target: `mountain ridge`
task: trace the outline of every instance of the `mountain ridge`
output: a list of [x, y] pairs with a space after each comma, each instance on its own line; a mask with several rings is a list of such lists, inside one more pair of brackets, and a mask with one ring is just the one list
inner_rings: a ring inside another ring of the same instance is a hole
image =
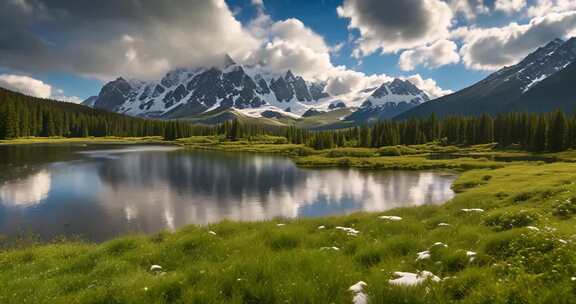
[[[307, 80], [289, 70], [283, 73], [272, 73], [259, 66], [245, 66], [237, 63], [227, 55], [221, 67], [197, 68], [177, 68], [168, 72], [160, 80], [147, 82], [136, 80], [130, 80], [120, 77], [105, 84], [98, 95], [89, 98], [82, 103], [88, 106], [137, 117], [168, 119], [179, 119], [192, 118], [214, 110], [221, 110], [232, 108], [248, 116], [257, 117], [281, 117], [302, 118], [316, 113], [327, 112], [350, 107], [356, 109], [355, 103], [346, 102], [326, 92], [326, 82]], [[408, 80], [395, 79], [372, 89], [365, 89], [357, 93], [362, 103], [361, 108], [376, 118], [379, 112], [387, 112], [381, 117], [388, 117], [401, 112], [429, 99], [427, 95]]]
[[522, 95], [529, 91], [533, 86], [560, 71], [576, 60], [576, 38], [571, 38], [566, 41], [555, 39], [531, 53], [515, 65], [503, 68], [470, 86], [454, 93], [424, 103], [398, 115], [393, 119], [407, 119], [413, 117], [423, 117], [434, 113], [439, 116], [458, 115], [464, 115], [495, 114], [509, 111], [510, 104], [520, 99]]

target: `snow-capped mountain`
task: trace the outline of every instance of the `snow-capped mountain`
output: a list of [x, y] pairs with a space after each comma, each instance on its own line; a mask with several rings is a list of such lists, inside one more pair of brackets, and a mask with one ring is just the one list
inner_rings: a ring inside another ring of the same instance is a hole
[[565, 42], [560, 39], [555, 39], [544, 46], [539, 48], [525, 58], [519, 63], [513, 66], [504, 68], [489, 77], [484, 81], [488, 82], [497, 81], [503, 78], [505, 82], [514, 78], [518, 79], [521, 84], [522, 92], [526, 92], [537, 83], [547, 78], [553, 74], [563, 69], [576, 60], [576, 38], [572, 38]]
[[357, 121], [371, 121], [392, 118], [400, 114], [425, 102], [430, 100], [429, 96], [409, 81], [407, 80], [394, 79], [392, 82], [384, 83], [378, 88], [374, 90], [357, 111], [346, 118], [346, 120]]
[[487, 77], [483, 80], [469, 87], [452, 94], [427, 102], [396, 117], [402, 119], [413, 117], [423, 117], [435, 113], [441, 116], [457, 114], [470, 115], [477, 115], [483, 113], [495, 114], [512, 110], [512, 103], [516, 110], [523, 108], [516, 102], [539, 83], [551, 76], [564, 69], [570, 64], [576, 61], [576, 38], [572, 38], [567, 41], [555, 39], [534, 51], [517, 64], [509, 67], [505, 67]]
[[318, 82], [309, 82], [289, 71], [284, 74], [267, 73], [256, 67], [244, 67], [228, 57], [223, 67], [217, 67], [194, 69], [178, 69], [171, 71], [158, 81], [146, 82], [134, 80], [128, 81], [121, 77], [106, 84], [96, 98], [89, 98], [90, 102], [94, 107], [134, 116], [164, 118], [174, 118], [189, 117], [219, 109], [233, 108], [250, 115], [259, 116], [261, 112], [274, 110], [289, 115], [300, 116], [322, 99], [329, 96], [324, 91], [325, 84]]

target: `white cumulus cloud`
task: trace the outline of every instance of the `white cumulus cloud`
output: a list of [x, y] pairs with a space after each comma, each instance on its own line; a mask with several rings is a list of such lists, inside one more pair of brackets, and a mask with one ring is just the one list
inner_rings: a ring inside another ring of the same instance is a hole
[[536, 0], [534, 4], [528, 8], [528, 13], [527, 11], [528, 16], [535, 17], [543, 16], [549, 13], [556, 12], [554, 13], [568, 12], [566, 11], [576, 10], [576, 1], [572, 0]]
[[520, 60], [537, 48], [547, 43], [555, 38], [564, 38], [574, 32], [576, 28], [576, 11], [570, 11], [561, 13], [550, 13], [542, 17], [535, 17], [525, 24], [512, 23], [503, 27], [461, 29], [456, 35], [462, 37], [464, 43], [460, 51], [460, 53], [467, 68], [482, 70], [495, 70], [505, 66], [515, 64]]
[[457, 51], [457, 45], [453, 41], [447, 40], [439, 40], [431, 45], [420, 47], [405, 51], [400, 55], [399, 62], [400, 68], [405, 71], [410, 71], [415, 69], [419, 65], [430, 68], [436, 68], [441, 66], [460, 62], [460, 57]]
[[6, 74], [2, 74], [0, 77], [0, 86], [5, 88], [11, 90], [23, 93], [31, 96], [43, 98], [49, 98], [52, 93], [52, 87], [45, 83], [40, 80], [35, 79], [31, 77], [18, 75]]
[[466, 18], [470, 20], [474, 20], [478, 15], [482, 15], [490, 13], [490, 9], [484, 2], [484, 0], [450, 0], [448, 2], [453, 11], [463, 14]]
[[55, 89], [50, 85], [42, 81], [28, 76], [9, 74], [0, 74], [0, 86], [10, 90], [22, 93], [30, 96], [42, 98], [48, 98], [61, 101], [76, 103], [83, 102], [78, 96], [66, 96], [63, 91], [59, 89]]
[[502, 11], [509, 14], [516, 12], [518, 12], [525, 8], [527, 4], [526, 0], [497, 0], [495, 3], [495, 9], [499, 11]]
[[425, 79], [418, 74], [406, 77], [402, 77], [402, 78], [411, 82], [416, 86], [427, 94], [431, 99], [434, 99], [446, 95], [453, 93], [453, 91], [440, 88], [434, 79], [429, 78]]
[[349, 29], [357, 29], [360, 33], [360, 37], [356, 41], [358, 48], [354, 54], [358, 57], [371, 54], [379, 50], [385, 53], [390, 53], [405, 49], [417, 47], [430, 43], [448, 36], [450, 27], [452, 26], [453, 13], [448, 3], [438, 0], [391, 0], [387, 1], [375, 0], [345, 0], [343, 4], [337, 8], [338, 15], [343, 18], [349, 18]]

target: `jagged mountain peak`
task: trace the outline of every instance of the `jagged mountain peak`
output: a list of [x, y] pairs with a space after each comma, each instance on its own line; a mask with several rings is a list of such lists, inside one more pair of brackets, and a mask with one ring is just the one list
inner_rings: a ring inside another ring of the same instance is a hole
[[408, 80], [404, 80], [397, 78], [392, 81], [384, 83], [373, 92], [364, 105], [369, 106], [382, 105], [386, 103], [398, 103], [402, 102], [415, 103], [420, 103], [429, 100], [429, 97], [421, 90]]
[[556, 38], [545, 45], [540, 47], [533, 52], [531, 53], [522, 60], [519, 64], [522, 65], [531, 63], [549, 54], [557, 49], [564, 44], [564, 40], [560, 39], [561, 38]]
[[290, 70], [289, 69], [286, 73], [284, 78], [287, 80], [292, 80], [296, 79], [296, 78], [292, 71]]
[[397, 78], [391, 81], [383, 83], [380, 87], [373, 91], [371, 95], [366, 99], [358, 110], [345, 119], [349, 121], [362, 122], [370, 122], [379, 120], [392, 118], [429, 100], [428, 95], [417, 87], [410, 81]]
[[217, 108], [234, 108], [238, 110], [259, 108], [265, 106], [274, 107], [300, 115], [307, 111], [316, 102], [327, 95], [324, 91], [325, 83], [308, 82], [291, 71], [287, 71], [283, 74], [275, 74], [257, 66], [246, 67], [237, 63], [228, 55], [223, 55], [226, 63], [225, 67], [217, 66], [206, 68], [177, 68], [169, 71], [161, 80], [134, 84], [121, 78], [106, 84], [94, 105], [95, 107], [135, 116], [166, 118], [175, 118], [193, 116], [208, 112]]

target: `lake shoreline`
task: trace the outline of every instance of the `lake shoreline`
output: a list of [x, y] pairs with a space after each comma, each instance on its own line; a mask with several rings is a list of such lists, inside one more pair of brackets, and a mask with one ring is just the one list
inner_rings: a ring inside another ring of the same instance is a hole
[[[529, 157], [534, 155], [554, 157], [558, 154], [558, 161], [576, 162], [576, 152], [570, 151], [558, 153], [532, 153], [528, 151], [496, 149], [491, 145], [483, 145], [464, 147], [428, 145], [418, 145], [417, 147], [429, 146], [413, 154], [385, 155], [378, 155], [378, 148], [337, 148], [325, 150], [314, 150], [303, 145], [274, 143], [275, 137], [268, 141], [249, 141], [244, 140], [232, 141], [223, 140], [210, 136], [196, 136], [196, 137], [167, 141], [159, 137], [100, 137], [78, 138], [63, 138], [59, 137], [49, 138], [36, 137], [7, 140], [0, 140], [0, 146], [46, 144], [54, 145], [63, 144], [110, 144], [129, 145], [148, 144], [171, 145], [194, 150], [209, 150], [231, 152], [241, 152], [282, 155], [291, 158], [298, 167], [305, 168], [354, 168], [376, 170], [435, 170], [464, 171], [476, 169], [496, 169], [509, 165], [505, 162], [491, 160], [490, 157], [499, 156], [508, 156]], [[458, 157], [449, 159], [430, 159], [430, 154], [447, 153], [460, 155]]]
[[[348, 288], [359, 281], [367, 282], [366, 293], [373, 304], [398, 299], [412, 303], [444, 303], [453, 301], [504, 303], [521, 296], [526, 303], [550, 303], [561, 297], [567, 302], [576, 301], [573, 278], [576, 272], [576, 248], [574, 218], [576, 214], [576, 185], [573, 180], [576, 167], [573, 150], [553, 155], [561, 161], [556, 163], [523, 161], [502, 162], [474, 159], [429, 160], [423, 155], [349, 157], [358, 153], [376, 154], [376, 150], [344, 150], [316, 152], [310, 155], [293, 155], [303, 147], [287, 147], [280, 145], [227, 143], [211, 148], [252, 152], [265, 150], [293, 157], [296, 162], [338, 166], [348, 165], [363, 168], [394, 168], [389, 162], [403, 162], [402, 167], [411, 168], [432, 166], [456, 168], [461, 174], [453, 185], [456, 195], [450, 202], [437, 206], [424, 206], [395, 209], [389, 211], [303, 219], [278, 219], [260, 222], [222, 222], [205, 226], [189, 226], [174, 232], [164, 232], [153, 235], [129, 235], [99, 244], [69, 241], [41, 244], [29, 243], [0, 251], [0, 283], [0, 301], [4, 303], [29, 302], [123, 302], [162, 302], [195, 301], [205, 303], [233, 302], [248, 298], [258, 302], [350, 302], [352, 297]], [[428, 280], [411, 287], [397, 287], [389, 283], [398, 271], [417, 274], [424, 270], [433, 273], [440, 281]], [[477, 149], [466, 153], [520, 153]], [[195, 148], [200, 145], [178, 142], [179, 145]], [[340, 163], [338, 159], [349, 159], [351, 163]]]

